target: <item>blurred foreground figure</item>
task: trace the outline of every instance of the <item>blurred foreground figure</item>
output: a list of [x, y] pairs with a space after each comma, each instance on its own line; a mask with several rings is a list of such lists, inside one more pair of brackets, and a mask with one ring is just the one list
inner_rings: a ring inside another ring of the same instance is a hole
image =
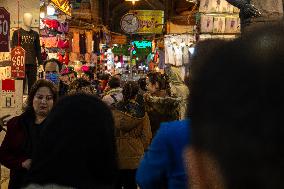
[[284, 130], [283, 125], [284, 119], [283, 115], [284, 109], [284, 87], [283, 83], [284, 77], [284, 27], [282, 23], [267, 26], [260, 29], [235, 41], [227, 43], [221, 48], [217, 48], [211, 56], [201, 60], [197, 59], [193, 62], [190, 103], [192, 146], [188, 152], [189, 172], [192, 189], [207, 189], [211, 188], [224, 189], [249, 189], [254, 188], [261, 189], [284, 188], [283, 176], [284, 162]]
[[51, 189], [63, 189], [67, 188], [86, 189], [113, 189], [114, 187], [116, 172], [117, 168], [114, 132], [114, 124], [111, 112], [104, 103], [95, 97], [82, 94], [66, 97], [59, 101], [45, 123], [45, 126], [40, 139], [37, 150], [34, 155], [33, 163], [27, 179], [30, 184], [26, 189], [40, 188]]

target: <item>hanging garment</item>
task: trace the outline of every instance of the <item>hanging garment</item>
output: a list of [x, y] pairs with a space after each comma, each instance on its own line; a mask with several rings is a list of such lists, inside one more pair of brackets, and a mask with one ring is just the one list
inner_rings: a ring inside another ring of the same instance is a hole
[[205, 13], [209, 13], [212, 12], [212, 1], [214, 0], [201, 0], [200, 3], [199, 12]]
[[174, 51], [173, 46], [174, 45], [170, 44], [165, 47], [167, 47], [167, 51], [168, 55], [167, 54], [168, 59], [168, 63], [172, 65], [175, 65]]
[[183, 63], [181, 62], [183, 61], [182, 48], [180, 45], [176, 44], [173, 45], [174, 53], [174, 62], [175, 64], [173, 65], [178, 66], [182, 66]]
[[86, 34], [84, 33], [85, 34], [80, 34], [79, 37], [79, 42], [80, 50], [80, 54], [86, 54], [87, 53], [86, 44]]
[[222, 12], [225, 13], [232, 13], [230, 14], [234, 13], [234, 6], [227, 2], [228, 1], [222, 0], [223, 1], [222, 4]]
[[59, 26], [59, 22], [56, 20], [48, 19], [44, 19], [43, 22], [48, 28], [57, 30]]
[[72, 52], [76, 53], [80, 53], [79, 38], [79, 33], [78, 32], [74, 32], [73, 35], [72, 48]]
[[45, 44], [45, 47], [48, 48], [53, 48], [57, 47], [57, 37], [40, 37], [40, 43], [42, 47], [42, 44]]
[[213, 26], [214, 24], [213, 29], [213, 33], [225, 33], [225, 29], [226, 21], [225, 17], [214, 17], [214, 22]]
[[183, 63], [184, 65], [189, 63], [189, 57], [190, 59], [189, 54], [189, 48], [184, 42], [182, 45], [182, 49]]
[[99, 49], [100, 39], [100, 34], [101, 33], [97, 32], [93, 34], [93, 39], [94, 43], [93, 50], [94, 53], [100, 53], [100, 47]]
[[158, 51], [159, 55], [159, 59], [158, 68], [161, 69], [165, 69], [165, 52], [162, 50], [160, 50]]
[[92, 63], [96, 64], [97, 62], [97, 54], [96, 53], [92, 53], [91, 58], [91, 63]]
[[203, 15], [201, 15], [201, 33], [212, 33], [213, 31], [213, 16]]
[[58, 60], [63, 64], [68, 65], [69, 63], [69, 57], [68, 53], [65, 52], [64, 56], [62, 53], [58, 53]]
[[60, 39], [57, 44], [57, 47], [61, 49], [65, 49], [69, 48], [69, 44], [68, 40], [62, 40]]
[[222, 9], [221, 0], [212, 0], [212, 7], [211, 12], [221, 13], [222, 11]]
[[87, 53], [92, 53], [93, 45], [93, 41], [92, 32], [86, 32], [86, 41], [87, 49]]
[[225, 33], [237, 33], [241, 30], [239, 29], [240, 27], [240, 19], [237, 17], [227, 17], [226, 20]]
[[64, 33], [68, 33], [69, 29], [69, 25], [68, 22], [60, 22], [57, 30], [59, 31], [57, 32]]

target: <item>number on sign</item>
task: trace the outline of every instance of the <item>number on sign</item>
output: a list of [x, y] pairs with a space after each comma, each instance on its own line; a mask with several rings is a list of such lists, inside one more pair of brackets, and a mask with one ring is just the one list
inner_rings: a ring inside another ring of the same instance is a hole
[[7, 35], [8, 33], [8, 22], [9, 21], [5, 20], [2, 22], [0, 19], [0, 35], [3, 34], [3, 35]]

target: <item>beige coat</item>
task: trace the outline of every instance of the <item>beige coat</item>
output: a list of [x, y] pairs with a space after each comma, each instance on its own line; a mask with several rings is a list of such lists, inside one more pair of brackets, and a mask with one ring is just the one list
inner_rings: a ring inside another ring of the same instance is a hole
[[146, 150], [150, 143], [152, 136], [149, 118], [147, 114], [142, 118], [137, 118], [117, 110], [113, 110], [113, 112], [115, 123], [115, 128], [116, 142], [118, 153], [118, 163], [120, 169], [137, 169], [139, 165], [141, 159], [144, 154], [145, 149]]

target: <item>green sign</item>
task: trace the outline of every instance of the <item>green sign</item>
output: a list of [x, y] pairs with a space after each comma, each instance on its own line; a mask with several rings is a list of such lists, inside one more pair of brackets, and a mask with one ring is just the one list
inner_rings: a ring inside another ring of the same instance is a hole
[[133, 44], [138, 48], [152, 48], [152, 42], [150, 41], [134, 41]]

